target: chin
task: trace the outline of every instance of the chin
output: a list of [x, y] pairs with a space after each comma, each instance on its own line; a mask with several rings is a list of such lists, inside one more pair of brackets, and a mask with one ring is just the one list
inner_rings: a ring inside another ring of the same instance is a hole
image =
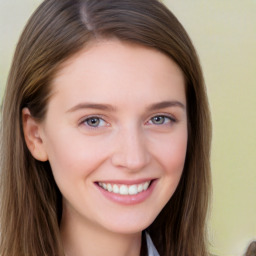
[[110, 222], [111, 221], [106, 222], [103, 224], [105, 228], [106, 229], [112, 232], [120, 234], [134, 234], [139, 233], [146, 229], [146, 228], [150, 226], [157, 216], [149, 216], [146, 214], [141, 215], [143, 216], [136, 216], [136, 218], [133, 217], [135, 216], [131, 216], [125, 215], [128, 217], [126, 218], [117, 218]]

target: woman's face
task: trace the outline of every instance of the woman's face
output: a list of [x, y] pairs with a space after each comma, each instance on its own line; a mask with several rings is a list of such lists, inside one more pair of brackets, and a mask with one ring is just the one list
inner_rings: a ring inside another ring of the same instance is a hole
[[173, 194], [179, 182], [183, 169], [187, 145], [187, 122], [184, 80], [181, 70], [172, 60], [157, 50], [114, 40], [96, 42], [67, 61], [57, 75], [53, 82], [53, 94], [49, 102], [46, 118], [41, 125], [42, 140], [44, 149], [47, 154], [56, 182], [63, 196], [63, 203], [64, 211], [69, 220], [78, 221], [109, 231], [121, 233], [128, 233], [139, 232], [151, 224]]

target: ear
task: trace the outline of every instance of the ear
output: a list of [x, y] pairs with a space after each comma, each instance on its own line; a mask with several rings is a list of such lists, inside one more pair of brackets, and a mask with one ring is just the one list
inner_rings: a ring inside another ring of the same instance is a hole
[[26, 143], [29, 150], [35, 159], [39, 160], [40, 161], [46, 161], [48, 160], [48, 156], [42, 138], [41, 130], [42, 128], [40, 124], [32, 117], [30, 112], [28, 108], [24, 108], [23, 110], [22, 108], [22, 118], [23, 130]]

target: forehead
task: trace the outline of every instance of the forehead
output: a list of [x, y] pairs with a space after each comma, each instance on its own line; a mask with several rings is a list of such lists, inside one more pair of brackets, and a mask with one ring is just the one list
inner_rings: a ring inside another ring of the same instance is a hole
[[66, 97], [72, 97], [82, 100], [83, 97], [92, 97], [96, 99], [103, 95], [106, 99], [109, 97], [118, 96], [122, 97], [123, 95], [135, 97], [143, 97], [146, 101], [146, 97], [150, 92], [156, 97], [166, 94], [169, 98], [168, 92], [172, 91], [172, 95], [179, 94], [185, 102], [185, 96], [184, 89], [185, 85], [183, 73], [176, 63], [168, 56], [155, 49], [135, 44], [128, 43], [115, 40], [101, 40], [103, 41], [94, 42], [87, 46], [81, 51], [66, 61], [59, 70], [53, 81], [53, 91], [55, 94], [66, 93]]

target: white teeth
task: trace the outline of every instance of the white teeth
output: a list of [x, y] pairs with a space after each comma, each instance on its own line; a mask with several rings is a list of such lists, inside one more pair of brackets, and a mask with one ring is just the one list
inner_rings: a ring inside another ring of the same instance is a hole
[[144, 191], [148, 189], [150, 182], [148, 181], [140, 184], [129, 185], [125, 185], [123, 183], [122, 185], [106, 183], [99, 182], [98, 185], [109, 192], [112, 192], [117, 194], [126, 195], [135, 195]]
[[138, 193], [137, 185], [133, 185], [129, 187], [129, 195], [134, 195]]
[[111, 191], [113, 190], [111, 184], [107, 184], [107, 189], [109, 192], [113, 192]]
[[143, 190], [143, 185], [141, 184], [139, 184], [138, 189], [138, 193], [142, 192]]
[[124, 185], [121, 185], [119, 193], [122, 195], [128, 195], [129, 189], [128, 191], [128, 186]]
[[113, 192], [115, 193], [119, 193], [119, 188], [115, 183], [113, 186]]
[[147, 190], [148, 186], [149, 186], [149, 182], [145, 182], [143, 186], [143, 189], [146, 190]]

